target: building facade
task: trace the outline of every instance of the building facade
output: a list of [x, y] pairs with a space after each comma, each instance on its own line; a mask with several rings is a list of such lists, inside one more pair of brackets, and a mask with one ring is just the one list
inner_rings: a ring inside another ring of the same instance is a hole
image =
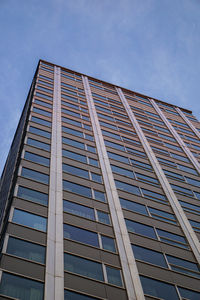
[[43, 300], [141, 300], [159, 299], [172, 300], [185, 299], [200, 300], [200, 249], [199, 245], [200, 231], [200, 124], [190, 111], [134, 92], [41, 60], [38, 65], [13, 141], [2, 175], [0, 185], [0, 230], [1, 234], [0, 247], [1, 254], [0, 265], [0, 299]]

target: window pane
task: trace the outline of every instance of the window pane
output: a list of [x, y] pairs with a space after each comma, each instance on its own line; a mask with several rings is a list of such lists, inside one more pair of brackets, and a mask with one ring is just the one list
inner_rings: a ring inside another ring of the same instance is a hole
[[64, 190], [65, 190], [78, 194], [91, 198], [92, 198], [92, 196], [91, 189], [87, 187], [74, 183], [64, 180], [63, 181], [63, 186]]
[[116, 180], [115, 179], [115, 183], [118, 190], [119, 189], [136, 195], [141, 195], [139, 188], [136, 186], [132, 185]]
[[63, 137], [62, 139], [63, 143], [68, 144], [66, 145], [70, 145], [76, 147], [80, 149], [85, 149], [85, 147], [84, 143], [79, 142], [74, 140]]
[[24, 258], [41, 263], [45, 264], [45, 254], [46, 248], [43, 246], [39, 245], [29, 242], [15, 238], [11, 237], [9, 237], [7, 248], [6, 252], [10, 254]]
[[116, 252], [115, 244], [114, 239], [106, 236], [101, 235], [102, 245], [103, 249], [114, 252]]
[[144, 205], [131, 201], [121, 198], [120, 197], [120, 201], [122, 208], [130, 210], [136, 212], [143, 214], [148, 215], [148, 213], [146, 209], [145, 205]]
[[34, 162], [37, 163], [47, 166], [51, 165], [50, 164], [50, 159], [36, 154], [29, 152], [26, 151], [24, 157], [26, 159]]
[[23, 225], [39, 230], [46, 232], [46, 228], [47, 222], [46, 218], [33, 214], [20, 210], [16, 209], [15, 208], [13, 216], [12, 221], [18, 224]]
[[108, 153], [108, 157], [111, 159], [117, 160], [121, 162], [123, 162], [127, 164], [129, 164], [129, 162], [128, 158], [117, 154], [110, 152], [106, 152]]
[[34, 116], [31, 117], [31, 121], [32, 121], [36, 123], [41, 124], [48, 127], [51, 127], [51, 122], [45, 120], [40, 118], [38, 118]]
[[94, 166], [98, 167], [99, 165], [97, 160], [92, 158], [89, 158], [89, 164], [93, 165]]
[[128, 231], [139, 234], [152, 238], [157, 239], [155, 232], [153, 228], [153, 227], [146, 225], [133, 221], [126, 219], [125, 220]]
[[27, 144], [44, 150], [50, 151], [50, 145], [36, 140], [29, 138], [27, 140]]
[[99, 300], [99, 299], [89, 296], [81, 294], [71, 291], [65, 290], [64, 293], [64, 300]]
[[110, 224], [110, 219], [108, 214], [102, 211], [97, 211], [98, 219], [98, 221], [103, 223], [106, 224]]
[[87, 163], [87, 159], [86, 156], [79, 154], [76, 153], [71, 151], [65, 150], [63, 148], [62, 152], [63, 156], [79, 161], [85, 163]]
[[34, 133], [34, 134], [42, 136], [47, 138], [51, 138], [51, 134], [48, 132], [31, 126], [29, 128], [29, 132]]
[[180, 293], [181, 297], [192, 300], [199, 300], [200, 298], [200, 293], [187, 289], [180, 287], [178, 287], [178, 289]]
[[7, 296], [16, 298], [22, 300], [32, 299], [43, 300], [43, 283], [42, 283], [32, 280], [18, 276], [3, 272], [1, 281], [0, 286], [0, 294], [6, 295]]
[[31, 179], [44, 183], [48, 184], [49, 180], [49, 176], [43, 173], [42, 173], [29, 169], [23, 167], [22, 170], [21, 176]]
[[143, 188], [141, 188], [142, 192], [145, 198], [146, 197], [152, 199], [159, 202], [166, 202], [167, 200], [166, 196], [163, 195], [149, 190], [147, 190]]
[[102, 269], [102, 265], [100, 263], [96, 262], [86, 259], [69, 254], [65, 253], [64, 256], [64, 267], [66, 271], [68, 271], [85, 276], [89, 278], [95, 279], [97, 280], [104, 281], [103, 273]]
[[141, 281], [144, 292], [147, 295], [149, 295], [164, 299], [165, 300], [178, 300], [179, 298], [176, 291], [175, 287], [173, 285], [163, 282], [157, 280], [142, 276], [140, 276]]
[[169, 263], [172, 264], [188, 269], [198, 272], [199, 272], [199, 269], [197, 264], [186, 260], [175, 257], [170, 255], [166, 255]]
[[32, 179], [40, 182], [47, 183], [48, 183], [49, 177], [48, 175], [42, 173], [29, 169], [23, 167], [22, 169], [21, 176], [25, 176], [24, 177]]
[[106, 198], [105, 193], [100, 191], [94, 190], [94, 198], [97, 200], [104, 202], [106, 202]]
[[82, 243], [91, 245], [99, 248], [98, 237], [97, 233], [83, 229], [73, 226], [66, 224], [64, 224], [64, 238], [66, 238], [74, 240]]
[[122, 282], [120, 270], [109, 266], [106, 266], [107, 275], [108, 281], [108, 283], [113, 284], [118, 286], [122, 286]]
[[45, 110], [34, 107], [33, 108], [33, 112], [35, 112], [41, 114], [45, 116], [51, 117], [52, 114], [49, 112]]
[[94, 173], [91, 172], [91, 174], [92, 180], [97, 182], [102, 183], [102, 176], [98, 174]]
[[87, 178], [89, 179], [89, 175], [88, 171], [83, 169], [72, 166], [71, 165], [63, 164], [63, 171], [74, 175], [82, 177]]
[[65, 212], [67, 212], [83, 217], [88, 219], [95, 220], [94, 209], [88, 207], [75, 203], [74, 203], [70, 201], [64, 200], [63, 203], [64, 208], [63, 208]]
[[[158, 210], [154, 208], [149, 207], [149, 210], [152, 216], [156, 218], [161, 219], [169, 222], [176, 223], [176, 218], [174, 214], [173, 216], [173, 214]], [[166, 220], [165, 219], [166, 217]], [[170, 220], [167, 220], [168, 219]]]
[[83, 132], [81, 132], [77, 130], [69, 128], [62, 126], [62, 131], [67, 133], [73, 135], [80, 137], [83, 137]]
[[171, 243], [177, 245], [181, 247], [188, 248], [188, 246], [186, 245], [181, 245], [183, 244], [187, 244], [186, 239], [183, 237], [179, 235], [172, 233], [169, 232], [164, 230], [158, 229], [157, 228], [157, 232], [162, 242], [163, 241], [169, 243]]
[[148, 262], [152, 264], [158, 265], [165, 268], [168, 268], [166, 262], [162, 253], [155, 251], [142, 247], [134, 245], [132, 245], [132, 247], [134, 254], [135, 258], [143, 261]]
[[19, 185], [17, 196], [26, 200], [28, 200], [45, 205], [49, 204], [48, 203], [48, 194], [43, 193], [27, 188], [20, 186]]
[[112, 171], [121, 175], [123, 175], [134, 179], [135, 177], [133, 172], [129, 170], [113, 165], [111, 165], [111, 167]]

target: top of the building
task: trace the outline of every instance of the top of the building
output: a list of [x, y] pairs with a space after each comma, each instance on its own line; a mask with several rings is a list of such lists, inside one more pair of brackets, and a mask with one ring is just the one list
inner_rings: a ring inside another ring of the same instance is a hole
[[97, 83], [101, 83], [109, 85], [112, 87], [116, 87], [120, 88], [125, 92], [134, 94], [136, 97], [140, 97], [144, 99], [152, 99], [161, 104], [162, 105], [170, 107], [177, 107], [186, 112], [187, 113], [192, 114], [192, 111], [176, 105], [159, 99], [136, 92], [121, 86], [117, 85], [113, 83], [107, 82], [103, 80], [93, 77], [87, 74], [78, 72], [62, 66], [58, 65], [54, 63], [49, 62], [42, 59], [41, 60], [40, 58], [39, 63], [42, 62], [51, 66], [55, 66], [59, 67], [63, 70], [65, 70], [68, 72], [70, 72], [76, 74], [80, 76], [82, 75], [86, 76], [91, 80], [96, 82]]

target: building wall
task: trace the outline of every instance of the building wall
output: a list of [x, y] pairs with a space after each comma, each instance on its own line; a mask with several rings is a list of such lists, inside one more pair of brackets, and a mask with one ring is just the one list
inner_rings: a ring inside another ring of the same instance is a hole
[[[199, 165], [199, 138], [200, 124], [190, 112], [172, 105], [113, 85], [40, 60], [35, 84], [33, 80], [34, 94], [28, 97], [27, 108], [32, 100], [30, 114], [27, 109], [22, 115], [28, 121], [27, 126], [21, 126], [19, 148], [12, 157], [19, 157], [19, 163], [10, 168], [10, 174], [16, 174], [12, 187], [14, 191], [8, 208], [9, 216], [2, 221], [2, 254], [0, 263], [1, 273], [0, 295], [2, 299], [87, 299], [189, 299], [194, 300], [200, 298], [199, 271], [199, 238], [200, 234], [199, 207], [200, 194]], [[5, 211], [5, 201], [2, 196], [2, 212]], [[12, 195], [6, 192], [6, 199]], [[2, 191], [5, 185], [4, 180], [2, 186]]]

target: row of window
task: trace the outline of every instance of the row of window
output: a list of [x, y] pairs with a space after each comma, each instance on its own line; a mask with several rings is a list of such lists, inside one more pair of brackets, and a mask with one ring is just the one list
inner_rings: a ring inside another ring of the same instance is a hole
[[40, 99], [35, 98], [34, 101], [34, 103], [38, 104], [42, 106], [47, 107], [51, 109], [52, 109], [52, 104], [48, 102], [39, 100]]
[[171, 171], [165, 170], [163, 170], [166, 176], [172, 178], [183, 182], [187, 182], [188, 184], [193, 185], [197, 187], [200, 187], [200, 181], [189, 177], [185, 176], [182, 175]]
[[84, 99], [79, 99], [75, 97], [67, 95], [68, 94], [62, 94], [62, 98], [63, 98], [61, 101], [62, 103], [63, 99], [68, 101], [69, 100], [76, 103], [80, 103], [81, 105], [85, 105], [86, 107], [86, 102], [82, 100]]
[[[141, 157], [146, 157], [146, 156], [145, 152], [143, 152], [139, 150], [135, 149], [119, 144], [109, 141], [104, 139], [105, 145], [112, 148], [125, 152], [128, 152], [130, 154]], [[121, 157], [123, 157], [122, 155]], [[127, 163], [129, 163], [128, 161]], [[128, 160], [128, 157], [127, 158]]]
[[[42, 300], [44, 292], [44, 284], [40, 282], [19, 276], [14, 275], [6, 272], [3, 272], [0, 285], [0, 294], [10, 297], [18, 298], [22, 300], [33, 299]], [[199, 300], [200, 296], [200, 293], [179, 286], [177, 287], [168, 283], [144, 276], [140, 276], [140, 278], [144, 292], [147, 295], [160, 298], [167, 300], [180, 300], [178, 293], [182, 299]], [[87, 264], [92, 269], [91, 273], [86, 273], [82, 263], [79, 269], [72, 267], [78, 259], [74, 256], [72, 261], [70, 265], [68, 262], [71, 256], [65, 256], [66, 268], [75, 272], [82, 275], [87, 276], [95, 276], [92, 268], [94, 265], [90, 265], [88, 260]], [[65, 300], [97, 300], [97, 298], [76, 292], [74, 291], [64, 290]], [[107, 266], [106, 271], [109, 280], [113, 283], [113, 281], [118, 283], [122, 282], [117, 269], [108, 269], [111, 267]], [[97, 268], [100, 269], [102, 272], [102, 268]]]
[[176, 163], [172, 161], [159, 157], [157, 157], [157, 158], [159, 162], [160, 163], [164, 165], [170, 166], [170, 167], [179, 169], [180, 170], [185, 172], [190, 173], [194, 175], [198, 175], [197, 171], [194, 169], [190, 167], [182, 165], [183, 164]]
[[176, 271], [192, 276], [199, 278], [200, 278], [200, 271], [199, 267], [197, 263], [192, 262], [173, 256], [156, 251], [145, 248], [140, 246], [132, 245], [133, 252], [136, 259], [144, 261], [149, 263]]
[[[91, 126], [81, 122], [65, 117], [62, 117], [62, 122], [70, 124], [78, 127], [83, 128], [87, 130], [92, 131], [92, 127]], [[62, 110], [63, 112], [63, 109]]]
[[170, 244], [181, 247], [187, 249], [188, 249], [188, 244], [185, 238], [184, 237], [170, 232], [160, 229], [147, 225], [138, 222], [132, 221], [134, 220], [125, 219], [126, 225], [129, 232], [138, 234], [154, 239]]
[[94, 141], [94, 137], [85, 133], [81, 131], [79, 131], [75, 129], [67, 128], [69, 127], [62, 126], [62, 131], [69, 134], [83, 138], [88, 139], [86, 140]]

